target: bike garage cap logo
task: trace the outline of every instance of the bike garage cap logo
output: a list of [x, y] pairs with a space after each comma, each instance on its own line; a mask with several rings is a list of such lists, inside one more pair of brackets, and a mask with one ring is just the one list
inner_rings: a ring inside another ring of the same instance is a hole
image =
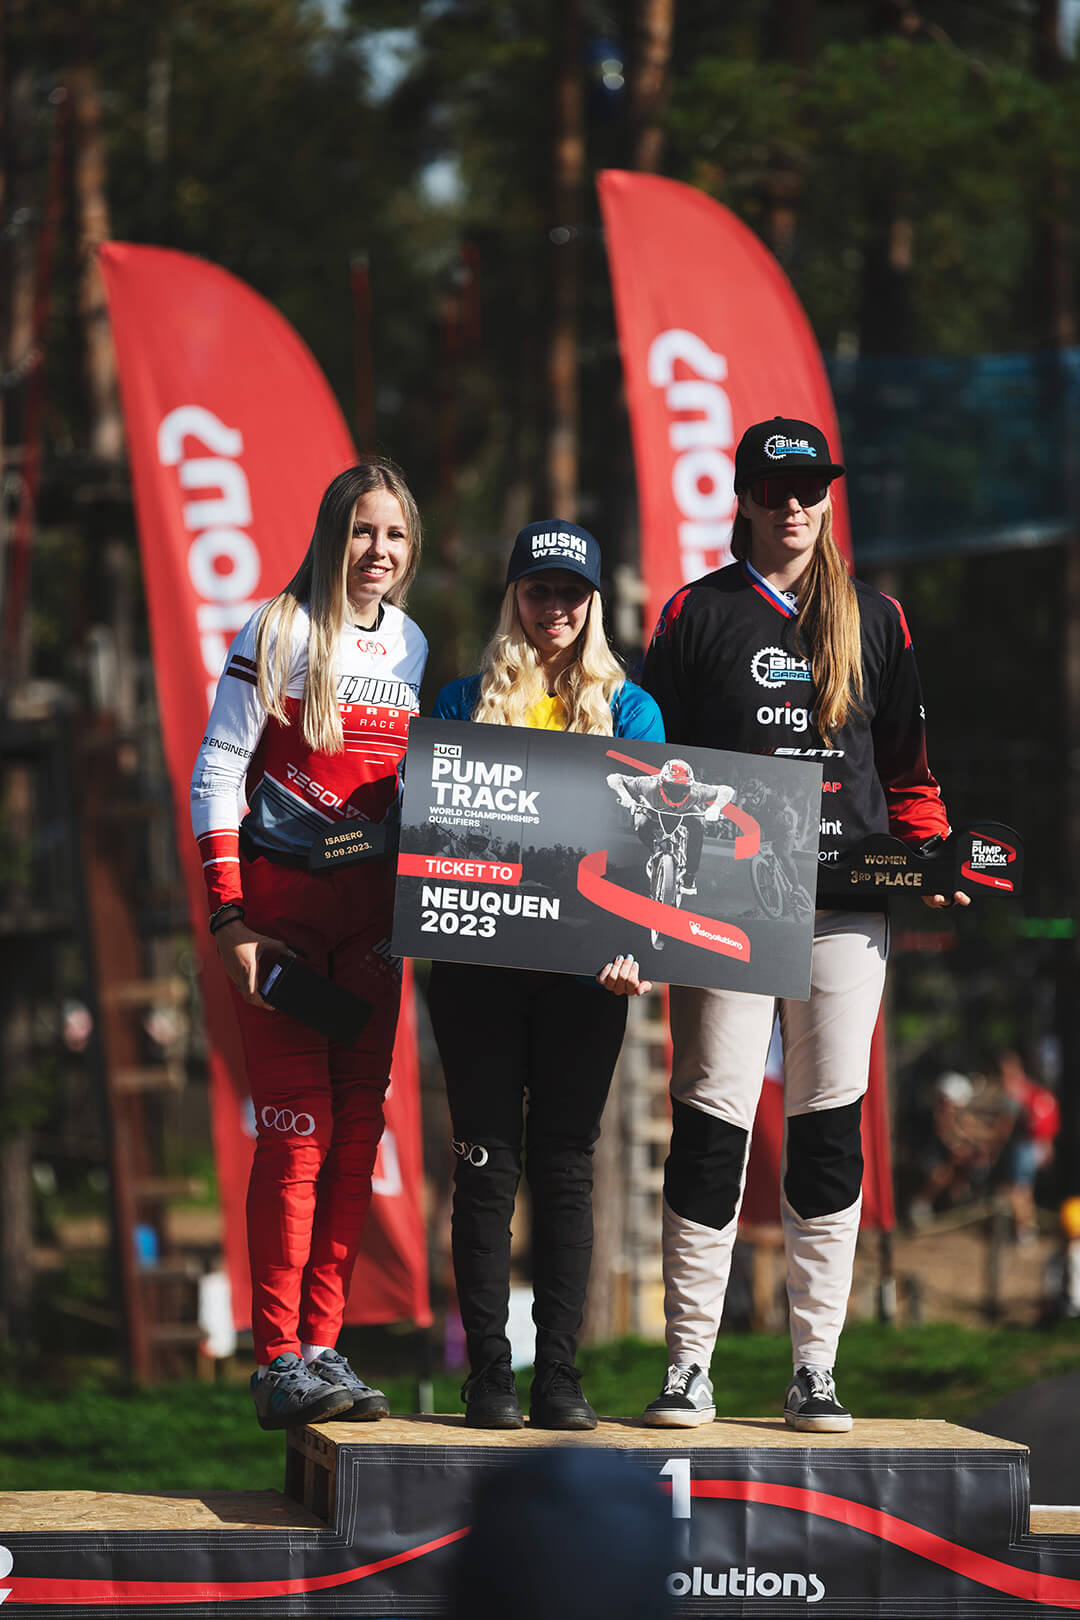
[[751, 674], [756, 683], [773, 691], [788, 682], [810, 682], [811, 672], [808, 660], [793, 655], [778, 647], [770, 646], [759, 650], [751, 659]]
[[600, 587], [602, 562], [599, 544], [586, 529], [553, 519], [532, 524], [521, 530], [516, 538], [507, 571], [507, 585], [527, 576], [549, 570], [567, 571], [581, 575], [595, 590]]
[[744, 489], [757, 480], [777, 476], [778, 472], [812, 471], [830, 479], [844, 474], [844, 466], [833, 461], [825, 434], [813, 424], [799, 420], [776, 417], [748, 428], [739, 443], [735, 457], [735, 484], [737, 489]]
[[796, 455], [802, 454], [813, 458], [817, 458], [817, 452], [806, 439], [789, 439], [781, 435], [772, 435], [765, 442], [764, 451], [771, 459], [780, 460]]

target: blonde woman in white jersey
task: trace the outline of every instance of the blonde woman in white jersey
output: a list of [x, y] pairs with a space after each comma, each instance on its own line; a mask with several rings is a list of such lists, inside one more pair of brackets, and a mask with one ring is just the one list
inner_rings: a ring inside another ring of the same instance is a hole
[[[256, 1364], [252, 1387], [259, 1423], [272, 1430], [321, 1418], [376, 1419], [389, 1413], [385, 1396], [365, 1384], [334, 1349], [371, 1189], [400, 998], [400, 965], [389, 954], [393, 892], [393, 864], [381, 858], [318, 874], [307, 869], [310, 845], [342, 823], [387, 823], [397, 816], [400, 765], [427, 655], [426, 639], [402, 610], [420, 556], [421, 528], [416, 503], [394, 464], [373, 457], [337, 476], [323, 495], [307, 554], [286, 588], [246, 624], [230, 649], [192, 781], [192, 819], [203, 860], [213, 932], [235, 996], [258, 1132], [247, 1206]], [[345, 1049], [268, 1005], [258, 992], [268, 967], [284, 951], [302, 955], [313, 969], [373, 1005], [373, 1014], [355, 1047]], [[237, 803], [243, 790], [250, 808], [240, 826]]]

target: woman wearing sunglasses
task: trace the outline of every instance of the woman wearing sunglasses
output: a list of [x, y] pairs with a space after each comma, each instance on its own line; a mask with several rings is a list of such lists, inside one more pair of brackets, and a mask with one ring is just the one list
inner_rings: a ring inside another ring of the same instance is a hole
[[[659, 701], [669, 742], [808, 759], [823, 765], [825, 792], [818, 858], [827, 868], [870, 833], [889, 832], [921, 848], [940, 840], [950, 831], [939, 789], [927, 766], [922, 700], [908, 627], [899, 604], [851, 578], [833, 538], [829, 486], [845, 469], [832, 461], [824, 433], [805, 421], [776, 418], [748, 428], [735, 453], [734, 563], [682, 589], [664, 608], [645, 665], [645, 685]], [[786, 1161], [781, 1198], [794, 1369], [784, 1402], [785, 1421], [798, 1430], [844, 1432], [853, 1420], [836, 1396], [833, 1372], [850, 1286], [861, 1204], [860, 1110], [885, 972], [889, 929], [878, 899], [861, 911], [845, 898], [845, 908], [816, 911], [809, 1001], [779, 1001], [785, 1072]], [[669, 1364], [664, 1389], [645, 1411], [647, 1423], [693, 1427], [716, 1416], [709, 1371], [731, 1263], [750, 1136], [776, 1011], [775, 998], [738, 992], [671, 986], [673, 1136], [665, 1172], [663, 1248]], [[928, 897], [931, 905], [968, 904], [958, 895]]]
[[[600, 984], [559, 973], [434, 962], [429, 986], [429, 1008], [445, 1074], [456, 1158], [451, 1247], [471, 1373], [462, 1391], [469, 1426], [514, 1429], [524, 1422], [512, 1373], [507, 1327], [510, 1266], [510, 1226], [525, 1147], [525, 1172], [531, 1194], [536, 1361], [529, 1416], [536, 1427], [589, 1430], [597, 1425], [574, 1365], [592, 1250], [592, 1153], [626, 1022], [627, 996], [646, 992], [633, 957], [618, 957], [597, 975]], [[453, 682], [438, 694], [436, 718], [663, 741], [658, 705], [626, 677], [608, 645], [602, 620], [600, 547], [590, 533], [569, 523], [546, 522], [524, 528], [514, 544], [500, 616], [476, 674]]]

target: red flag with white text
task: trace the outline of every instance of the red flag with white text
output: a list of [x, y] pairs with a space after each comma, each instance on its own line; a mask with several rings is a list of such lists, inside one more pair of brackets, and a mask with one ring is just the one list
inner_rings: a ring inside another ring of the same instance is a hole
[[[696, 189], [660, 176], [605, 170], [598, 181], [637, 474], [646, 637], [665, 603], [682, 585], [728, 563], [735, 511], [733, 451], [746, 427], [777, 415], [811, 421], [825, 432], [835, 459], [843, 459], [836, 414], [820, 350], [799, 299], [779, 264], [757, 236], [731, 212]], [[870, 1094], [864, 1106], [864, 1223], [890, 1228], [894, 1224], [884, 1050], [880, 1021], [871, 1060]], [[748, 1221], [776, 1220], [783, 1123], [781, 1085], [765, 1081], [758, 1113], [742, 1215]], [[850, 561], [852, 549], [843, 479], [833, 485], [834, 538]]]
[[[314, 357], [284, 318], [251, 288], [218, 266], [172, 250], [111, 242], [101, 250], [129, 447], [164, 749], [175, 806], [177, 834], [199, 960], [209, 1042], [212, 1124], [224, 1219], [225, 1250], [237, 1326], [250, 1322], [244, 1207], [254, 1132], [240, 1043], [227, 983], [206, 927], [206, 900], [200, 861], [189, 828], [188, 794], [191, 771], [228, 644], [253, 611], [291, 578], [306, 548], [322, 491], [335, 475], [356, 461], [355, 451], [337, 403]], [[355, 1322], [429, 1321], [416, 1051], [411, 979], [407, 977], [372, 1207], [345, 1319]]]

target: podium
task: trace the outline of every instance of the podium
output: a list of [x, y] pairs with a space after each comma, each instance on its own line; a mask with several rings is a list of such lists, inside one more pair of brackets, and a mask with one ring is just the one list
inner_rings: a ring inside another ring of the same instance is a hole
[[593, 1433], [470, 1430], [460, 1417], [426, 1416], [362, 1424], [328, 1423], [288, 1432], [285, 1493], [0, 1493], [0, 1582], [5, 1616], [73, 1617], [78, 1613], [200, 1620], [205, 1617], [330, 1616], [414, 1620], [448, 1613], [446, 1593], [458, 1543], [467, 1535], [476, 1481], [535, 1447], [557, 1444], [617, 1449], [654, 1477], [658, 1495], [675, 1520], [679, 1552], [666, 1582], [674, 1613], [689, 1615], [965, 1617], [1057, 1615], [1080, 1610], [1080, 1512], [1030, 1515], [1027, 1448], [940, 1422], [857, 1421], [850, 1434], [811, 1436], [788, 1429], [780, 1419], [722, 1420], [690, 1430], [643, 1428], [636, 1419], [605, 1419]]

